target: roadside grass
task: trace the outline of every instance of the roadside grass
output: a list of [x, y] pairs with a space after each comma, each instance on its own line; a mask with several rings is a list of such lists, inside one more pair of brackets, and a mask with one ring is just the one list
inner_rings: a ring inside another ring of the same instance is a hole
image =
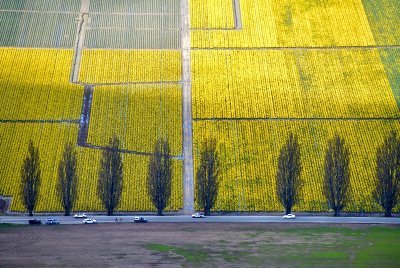
[[273, 230], [252, 230], [255, 232], [233, 230], [225, 233], [223, 238], [217, 241], [194, 244], [180, 244], [176, 245], [160, 244], [146, 244], [144, 248], [163, 254], [168, 258], [169, 252], [184, 257], [187, 264], [194, 263], [200, 263], [205, 266], [211, 266], [216, 264], [249, 265], [255, 267], [277, 266], [302, 267], [399, 267], [400, 259], [400, 228], [396, 226], [370, 226], [348, 227], [337, 226], [303, 227], [290, 226]]
[[23, 227], [27, 225], [19, 224], [3, 223], [1, 224], [0, 225], [0, 229], [14, 228]]

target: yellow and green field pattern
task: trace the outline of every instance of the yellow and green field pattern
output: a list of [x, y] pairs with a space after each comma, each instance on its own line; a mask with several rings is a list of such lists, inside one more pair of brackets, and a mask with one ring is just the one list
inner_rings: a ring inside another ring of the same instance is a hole
[[191, 0], [191, 27], [197, 29], [191, 33], [192, 48], [226, 48], [239, 47], [243, 48], [266, 47], [316, 47], [349, 46], [394, 45], [399, 44], [400, 36], [400, 31], [398, 26], [400, 22], [400, 3], [396, 0], [384, 0], [380, 1], [370, 0], [275, 0], [268, 1], [262, 0], [240, 0], [240, 6], [243, 29], [225, 31], [224, 28], [234, 27], [233, 10], [233, 0], [213, 0], [201, 1]]

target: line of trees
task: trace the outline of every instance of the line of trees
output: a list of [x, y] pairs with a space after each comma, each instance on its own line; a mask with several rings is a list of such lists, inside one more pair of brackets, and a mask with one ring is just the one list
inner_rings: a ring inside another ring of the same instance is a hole
[[[336, 134], [332, 139], [328, 140], [325, 154], [323, 190], [329, 208], [333, 210], [335, 216], [339, 216], [350, 200], [350, 151], [343, 138]], [[390, 217], [393, 209], [398, 203], [400, 198], [400, 140], [393, 130], [376, 151], [376, 175], [374, 181], [373, 198], [383, 209], [386, 217]], [[299, 201], [299, 193], [304, 183], [301, 179], [302, 164], [300, 147], [297, 136], [289, 133], [288, 138], [280, 150], [276, 180], [276, 191], [278, 199], [284, 208], [286, 214], [290, 214], [292, 209]], [[103, 150], [99, 168], [97, 194], [107, 212], [107, 215], [113, 215], [114, 211], [119, 205], [123, 188], [123, 160], [118, 139], [115, 136], [109, 140], [109, 146]], [[168, 139], [159, 139], [156, 143], [148, 165], [147, 182], [147, 188], [150, 199], [157, 211], [157, 215], [162, 215], [169, 202], [172, 190], [172, 161]], [[209, 215], [216, 202], [219, 186], [219, 178], [221, 166], [217, 149], [217, 141], [213, 139], [207, 139], [201, 144], [200, 153], [200, 160], [196, 173], [196, 203], [204, 211], [205, 215]], [[59, 162], [57, 192], [66, 216], [70, 215], [76, 205], [78, 183], [77, 162], [76, 152], [72, 144], [66, 144], [62, 158]], [[30, 140], [27, 155], [23, 162], [21, 170], [21, 196], [25, 207], [31, 217], [37, 202], [41, 179], [39, 151]]]

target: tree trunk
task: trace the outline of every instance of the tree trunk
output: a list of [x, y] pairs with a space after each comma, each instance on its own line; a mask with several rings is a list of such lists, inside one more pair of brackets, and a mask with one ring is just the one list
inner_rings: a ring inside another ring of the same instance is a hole
[[286, 207], [285, 210], [286, 211], [285, 214], [288, 215], [286, 214], [291, 214], [291, 207]]
[[32, 211], [29, 211], [29, 216], [33, 216], [33, 215]]
[[163, 216], [163, 209], [161, 209], [159, 208], [157, 212], [157, 216]]
[[113, 211], [109, 209], [107, 211], [107, 215], [110, 216], [114, 215], [113, 214]]
[[205, 208], [204, 211], [204, 215], [206, 216], [210, 216], [210, 209], [209, 208]]
[[392, 215], [391, 214], [391, 210], [387, 210], [389, 211], [385, 211], [385, 217], [391, 217]]
[[339, 216], [340, 211], [337, 209], [335, 209], [334, 212], [334, 216], [337, 217]]

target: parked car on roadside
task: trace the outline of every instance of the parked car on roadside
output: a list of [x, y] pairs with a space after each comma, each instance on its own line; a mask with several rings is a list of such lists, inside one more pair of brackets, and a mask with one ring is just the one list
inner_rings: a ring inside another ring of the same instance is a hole
[[84, 213], [77, 213], [79, 214], [75, 214], [74, 217], [75, 218], [87, 218], [86, 214]]
[[147, 221], [147, 219], [143, 217], [135, 217], [134, 220], [135, 223], [146, 223]]
[[205, 216], [204, 215], [199, 213], [194, 213], [196, 214], [192, 214], [192, 218], [205, 218]]
[[29, 219], [29, 224], [34, 225], [40, 225], [41, 224], [41, 220], [35, 219], [31, 219], [30, 221]]
[[54, 225], [59, 224], [59, 221], [58, 220], [53, 218], [48, 218], [50, 219], [46, 219], [46, 225]]
[[94, 219], [86, 218], [88, 219], [84, 219], [83, 222], [85, 224], [94, 224], [98, 222]]
[[283, 216], [283, 219], [295, 219], [295, 215], [293, 214], [287, 214]]

